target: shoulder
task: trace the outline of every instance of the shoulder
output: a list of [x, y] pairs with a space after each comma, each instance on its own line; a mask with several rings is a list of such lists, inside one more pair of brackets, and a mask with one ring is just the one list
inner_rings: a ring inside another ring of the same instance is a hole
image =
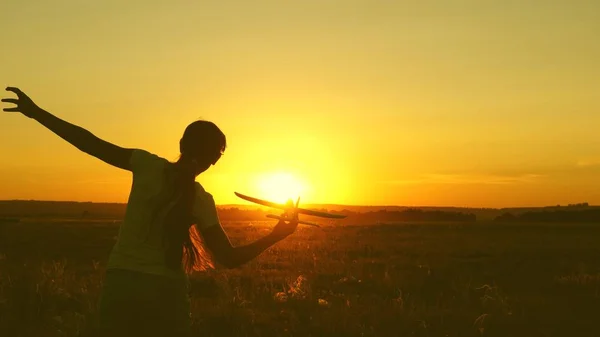
[[199, 196], [207, 198], [213, 198], [211, 194], [205, 190], [203, 186], [198, 182], [196, 180], [195, 185], [196, 194], [197, 198]]
[[168, 162], [166, 159], [159, 156], [148, 151], [141, 149], [133, 149], [131, 155], [130, 161], [132, 172], [136, 173], [153, 167], [157, 165], [162, 165]]
[[196, 225], [203, 229], [216, 225], [220, 224], [214, 199], [212, 195], [204, 189], [204, 187], [199, 183], [195, 181], [195, 187], [196, 193], [193, 212], [194, 217], [196, 221]]
[[195, 192], [196, 190], [195, 199], [195, 211], [203, 212], [207, 212], [211, 211], [216, 210], [216, 205], [213, 196], [208, 192], [204, 188], [199, 182], [195, 182]]

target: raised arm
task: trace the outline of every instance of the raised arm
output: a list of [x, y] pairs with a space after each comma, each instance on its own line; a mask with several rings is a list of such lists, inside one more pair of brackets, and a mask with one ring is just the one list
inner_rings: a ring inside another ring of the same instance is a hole
[[131, 170], [130, 160], [133, 149], [123, 148], [103, 140], [93, 134], [85, 129], [67, 122], [38, 107], [27, 95], [17, 88], [7, 86], [6, 90], [15, 93], [18, 99], [10, 98], [2, 99], [2, 102], [13, 103], [16, 107], [2, 109], [6, 112], [19, 112], [28, 117], [35, 120], [80, 150], [116, 167], [127, 170]]
[[268, 248], [290, 235], [296, 230], [298, 223], [294, 221], [286, 222], [281, 219], [271, 232], [263, 237], [249, 244], [235, 247], [230, 243], [229, 239], [221, 226], [219, 225], [212, 226], [200, 232], [207, 247], [212, 253], [216, 261], [228, 268], [234, 268], [242, 265], [257, 257]]

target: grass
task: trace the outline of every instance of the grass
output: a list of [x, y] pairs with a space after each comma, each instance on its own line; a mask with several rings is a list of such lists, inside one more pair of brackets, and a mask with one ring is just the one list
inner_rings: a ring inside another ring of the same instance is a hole
[[[600, 226], [541, 224], [456, 223], [452, 224], [415, 224], [327, 227], [320, 229], [301, 227], [298, 232], [240, 269], [214, 271], [193, 276], [191, 290], [194, 328], [198, 336], [554, 336], [600, 336], [600, 327], [596, 324], [600, 311]], [[109, 222], [32, 221], [0, 225], [0, 330], [9, 336], [91, 336], [97, 301], [103, 280], [105, 264], [119, 226]], [[223, 224], [235, 243], [243, 243], [263, 235], [268, 229], [269, 223], [236, 222]]]

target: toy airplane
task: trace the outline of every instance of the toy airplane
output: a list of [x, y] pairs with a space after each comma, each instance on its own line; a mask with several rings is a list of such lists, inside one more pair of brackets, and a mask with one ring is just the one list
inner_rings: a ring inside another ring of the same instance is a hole
[[284, 220], [288, 221], [292, 219], [296, 220], [299, 224], [303, 224], [317, 227], [321, 227], [317, 224], [300, 220], [298, 220], [298, 214], [302, 214], [320, 217], [329, 218], [342, 219], [346, 217], [345, 215], [341, 215], [305, 209], [298, 208], [300, 198], [299, 196], [295, 205], [290, 198], [286, 204], [281, 204], [268, 201], [244, 195], [237, 192], [234, 192], [236, 196], [248, 201], [265, 206], [285, 210], [281, 216], [269, 214], [266, 216], [269, 218]]

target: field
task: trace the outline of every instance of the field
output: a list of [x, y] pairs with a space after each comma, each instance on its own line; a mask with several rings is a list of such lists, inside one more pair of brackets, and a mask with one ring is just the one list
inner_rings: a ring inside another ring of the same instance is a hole
[[[467, 224], [411, 224], [326, 227], [320, 229], [301, 227], [298, 232], [240, 269], [232, 270], [219, 269], [194, 276], [191, 290], [194, 326], [198, 336], [538, 336], [600, 336], [600, 225], [505, 224], [480, 222]], [[0, 224], [0, 330], [3, 336], [92, 336], [95, 308], [102, 282], [105, 264], [119, 225], [106, 221], [45, 219]], [[235, 243], [242, 243], [257, 237], [268, 230], [269, 222], [232, 222], [223, 224]]]

